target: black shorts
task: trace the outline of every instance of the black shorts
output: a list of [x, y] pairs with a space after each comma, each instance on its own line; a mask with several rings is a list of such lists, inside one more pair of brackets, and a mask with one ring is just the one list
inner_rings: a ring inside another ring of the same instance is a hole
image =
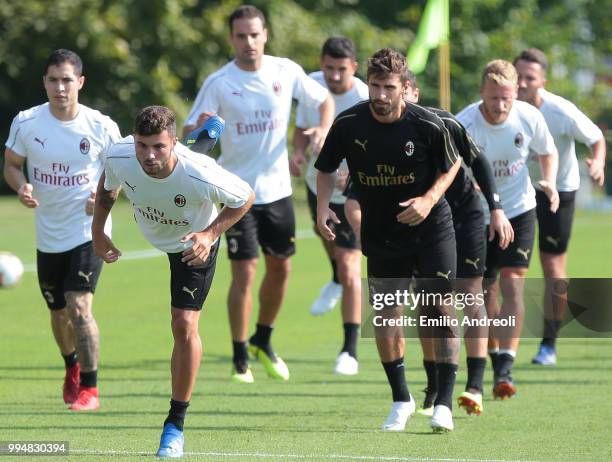
[[[532, 209], [509, 220], [514, 230], [514, 241], [503, 251], [499, 246], [499, 238], [497, 233], [493, 241], [487, 241], [487, 248], [485, 278], [496, 278], [500, 268], [511, 267], [528, 267], [530, 262], [534, 243], [535, 231], [536, 211]], [[488, 237], [488, 225], [485, 234]]]
[[[354, 233], [345, 215], [344, 208], [344, 204], [329, 203], [329, 207], [336, 215], [340, 221], [340, 224], [330, 223], [330, 227], [336, 235], [334, 242], [337, 247], [353, 250], [359, 250], [360, 248]], [[317, 217], [317, 196], [306, 186], [307, 194], [307, 199], [312, 219], [316, 229]]]
[[575, 208], [575, 191], [565, 192], [559, 192], [560, 205], [556, 213], [550, 212], [550, 202], [544, 191], [536, 190], [537, 214], [539, 237], [539, 251], [557, 255], [564, 254], [567, 250], [571, 232]]
[[57, 253], [48, 253], [37, 250], [37, 271], [40, 290], [50, 310], [58, 310], [66, 307], [65, 293], [70, 291], [94, 293], [104, 260], [94, 254], [92, 242], [90, 241], [65, 252]]
[[426, 246], [416, 249], [412, 255], [394, 258], [367, 256], [367, 263], [368, 285], [371, 294], [373, 290], [380, 292], [382, 286], [387, 291], [403, 290], [408, 288], [405, 282], [414, 276], [426, 280], [437, 280], [441, 283], [436, 285], [436, 291], [447, 292], [452, 291], [452, 282], [456, 276], [456, 245], [453, 233], [446, 233], [441, 238]]
[[452, 208], [457, 250], [457, 278], [469, 278], [482, 277], [484, 273], [485, 267], [487, 244], [487, 239], [485, 235], [485, 223], [484, 214], [478, 195], [475, 193], [470, 195], [469, 201], [462, 204], [461, 208], [456, 209]]
[[288, 258], [295, 253], [295, 216], [291, 196], [268, 204], [253, 205], [249, 211], [232, 227], [226, 231], [226, 237], [228, 249], [228, 255], [231, 260], [243, 260], [257, 258], [259, 254], [258, 245], [260, 245], [264, 254], [273, 256], [282, 259]]
[[168, 253], [168, 257], [170, 265], [171, 279], [171, 306], [178, 309], [198, 311], [202, 309], [203, 304], [209, 292], [215, 272], [216, 262], [220, 240], [218, 240], [211, 249], [209, 256], [202, 266], [189, 266], [185, 263], [181, 261], [182, 257], [182, 253]]

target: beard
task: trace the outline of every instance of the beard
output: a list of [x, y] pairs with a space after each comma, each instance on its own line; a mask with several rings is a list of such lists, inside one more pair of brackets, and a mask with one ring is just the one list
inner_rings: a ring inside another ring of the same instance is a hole
[[370, 105], [375, 114], [382, 116], [386, 116], [394, 112], [399, 106], [400, 102], [392, 103], [394, 102], [387, 103], [383, 103], [378, 100], [371, 100]]

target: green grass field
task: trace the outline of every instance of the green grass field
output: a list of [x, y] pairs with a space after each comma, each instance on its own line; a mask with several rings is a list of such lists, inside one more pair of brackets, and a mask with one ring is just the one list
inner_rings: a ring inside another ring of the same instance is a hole
[[[403, 434], [386, 434], [378, 430], [390, 407], [390, 393], [371, 338], [359, 340], [360, 374], [353, 378], [334, 376], [331, 371], [341, 343], [341, 321], [338, 309], [322, 318], [311, 318], [307, 309], [330, 274], [320, 243], [310, 234], [311, 225], [301, 203], [297, 223], [304, 237], [299, 239], [288, 296], [272, 341], [289, 366], [293, 377], [287, 384], [268, 380], [260, 364], [254, 364], [255, 385], [241, 385], [229, 383], [231, 346], [225, 304], [229, 278], [225, 250], [220, 253], [215, 280], [201, 319], [200, 330], [204, 346], [204, 357], [185, 427], [187, 460], [227, 461], [282, 460], [478, 461], [482, 460], [525, 461], [612, 461], [612, 404], [612, 340], [561, 339], [558, 349], [560, 365], [545, 369], [529, 364], [537, 343], [536, 339], [524, 339], [514, 370], [519, 395], [510, 401], [496, 402], [487, 394], [483, 416], [470, 418], [455, 406], [455, 431], [445, 435], [431, 434], [428, 417], [414, 416]], [[47, 312], [38, 290], [35, 273], [29, 271], [17, 288], [0, 291], [0, 440], [68, 440], [72, 460], [137, 460], [152, 459], [167, 410], [170, 392], [169, 359], [172, 345], [169, 321], [168, 263], [165, 257], [125, 259], [104, 268], [93, 308], [101, 333], [99, 380], [102, 408], [96, 413], [75, 414], [67, 411], [61, 399], [63, 364], [51, 335]], [[576, 219], [570, 253], [569, 276], [612, 277], [609, 264], [612, 253], [612, 215], [579, 212]], [[27, 265], [34, 262], [35, 253], [33, 215], [10, 196], [0, 198], [0, 248], [17, 254]], [[121, 201], [115, 211], [114, 243], [126, 254], [151, 248], [140, 235], [127, 204]], [[420, 403], [425, 382], [418, 343], [410, 339], [407, 350], [407, 379], [413, 394]], [[457, 389], [462, 390], [466, 375], [462, 356]], [[534, 259], [530, 275], [539, 276], [539, 263]], [[485, 386], [490, 389], [492, 372], [487, 369]], [[38, 457], [34, 460], [59, 460], [51, 457]]]

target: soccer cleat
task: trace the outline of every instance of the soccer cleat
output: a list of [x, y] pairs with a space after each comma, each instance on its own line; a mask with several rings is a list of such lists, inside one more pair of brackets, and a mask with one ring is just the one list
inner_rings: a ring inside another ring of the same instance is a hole
[[88, 411], [97, 410], [100, 406], [98, 391], [97, 387], [81, 387], [79, 390], [78, 399], [69, 406], [69, 409], [75, 411]]
[[225, 125], [225, 121], [220, 117], [215, 115], [208, 118], [202, 126], [194, 130], [187, 135], [184, 140], [184, 144], [193, 151], [202, 154], [209, 154], [212, 150], [223, 132]]
[[249, 353], [255, 358], [259, 360], [270, 377], [276, 379], [286, 381], [288, 380], [290, 376], [288, 368], [282, 359], [272, 352], [270, 355], [263, 349], [251, 343], [248, 348]]
[[453, 430], [454, 426], [452, 416], [452, 412], [447, 406], [443, 405], [435, 405], [430, 425], [434, 433], [438, 433], [449, 432]]
[[464, 407], [468, 415], [475, 414], [479, 416], [483, 410], [482, 393], [473, 393], [465, 391], [459, 396], [458, 401], [459, 407]]
[[556, 365], [557, 360], [555, 347], [547, 346], [549, 345], [540, 344], [538, 353], [532, 360], [532, 364], [536, 364], [545, 366]]
[[156, 454], [157, 457], [162, 458], [179, 458], [183, 456], [184, 438], [183, 431], [179, 430], [175, 425], [171, 423], [165, 424], [161, 435], [159, 448]]
[[493, 395], [494, 399], [498, 399], [505, 400], [510, 398], [517, 393], [517, 389], [515, 385], [514, 385], [510, 376], [504, 377], [499, 377], [496, 382], [493, 389]]
[[422, 408], [421, 408], [416, 412], [421, 415], [432, 417], [434, 408], [433, 404], [437, 396], [437, 390], [430, 390], [428, 387], [422, 390], [425, 394], [425, 397]]
[[329, 281], [321, 290], [318, 298], [312, 303], [310, 310], [310, 314], [314, 316], [318, 316], [326, 314], [334, 308], [342, 296], [342, 286], [334, 281]]
[[237, 383], [254, 383], [254, 378], [252, 372], [247, 362], [239, 370], [234, 363], [232, 368], [231, 381]]
[[78, 398], [80, 378], [80, 366], [78, 361], [75, 366], [66, 369], [63, 387], [63, 399], [66, 404], [71, 404], [75, 402]]
[[339, 375], [356, 375], [358, 372], [358, 361], [347, 352], [343, 352], [337, 357], [334, 372]]
[[393, 402], [390, 412], [386, 420], [382, 426], [382, 431], [403, 431], [410, 416], [414, 414], [415, 410], [415, 402], [412, 396], [410, 396], [410, 401], [406, 402], [401, 401]]

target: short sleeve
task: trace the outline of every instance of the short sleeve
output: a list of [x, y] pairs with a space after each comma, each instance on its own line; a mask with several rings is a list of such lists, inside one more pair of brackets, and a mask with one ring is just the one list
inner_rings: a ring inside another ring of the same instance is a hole
[[10, 128], [9, 136], [5, 144], [6, 147], [11, 150], [17, 155], [21, 157], [27, 157], [27, 150], [26, 146], [23, 142], [20, 127], [21, 123], [19, 115], [14, 118]]
[[306, 74], [302, 68], [292, 61], [289, 61], [295, 76], [292, 95], [301, 104], [312, 107], [319, 107], [325, 100], [328, 94], [328, 90]]
[[121, 139], [120, 131], [118, 126], [112, 119], [108, 118], [108, 121], [106, 125], [106, 130], [104, 140], [104, 145], [102, 148], [100, 155], [103, 160], [105, 160], [108, 153], [114, 144]]
[[534, 120], [533, 121], [534, 133], [529, 148], [538, 155], [548, 155], [557, 152], [554, 141], [543, 116], [540, 111], [536, 110], [533, 113]]
[[104, 188], [107, 191], [112, 191], [117, 189], [121, 186], [121, 182], [115, 174], [112, 168], [112, 162], [108, 159], [105, 164], [104, 171], [105, 175]]
[[336, 120], [332, 126], [326, 138], [322, 149], [318, 156], [314, 166], [320, 171], [327, 173], [336, 172], [345, 156], [342, 141], [342, 131]]
[[218, 84], [222, 76], [214, 74], [207, 78], [201, 87], [197, 95], [193, 105], [185, 121], [185, 125], [196, 125], [199, 115], [204, 112], [211, 112], [218, 113], [220, 105], [218, 94]]
[[579, 110], [576, 106], [572, 105], [572, 109], [570, 113], [571, 116], [570, 131], [569, 135], [576, 140], [590, 147], [592, 145], [604, 137], [600, 128], [595, 124], [583, 113]]

